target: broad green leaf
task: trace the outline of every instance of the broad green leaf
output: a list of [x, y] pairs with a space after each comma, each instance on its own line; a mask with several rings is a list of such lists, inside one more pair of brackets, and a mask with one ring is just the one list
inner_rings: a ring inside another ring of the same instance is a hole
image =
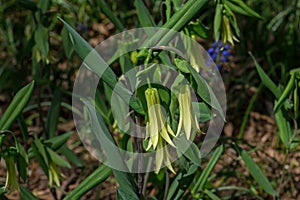
[[249, 53], [252, 58], [254, 62], [259, 75], [261, 80], [266, 87], [273, 93], [277, 100], [280, 97], [281, 93], [280, 91], [275, 84], [264, 71], [260, 65], [258, 63], [250, 51]]
[[[188, 1], [176, 12], [172, 16], [162, 27], [163, 29], [158, 30], [154, 35], [147, 40], [146, 40], [142, 46], [155, 46], [166, 45], [171, 38], [172, 40], [172, 35], [176, 33], [176, 31], [179, 31], [191, 21], [200, 10], [208, 1], [209, 0], [196, 0], [194, 1]], [[165, 29], [172, 29], [173, 31], [168, 32], [167, 33]], [[171, 66], [173, 65], [168, 65]]]
[[93, 50], [91, 46], [66, 22], [63, 19], [59, 18], [64, 24], [70, 34], [70, 38], [76, 51], [81, 58], [85, 62], [89, 69], [90, 69], [98, 75], [108, 86], [125, 99], [130, 99], [129, 105], [130, 103], [130, 105], [133, 109], [141, 114], [145, 113], [144, 112], [138, 99], [133, 96], [132, 93], [121, 84], [118, 84], [118, 87], [115, 87], [116, 83], [118, 82], [118, 78], [112, 70], [108, 65], [97, 52], [96, 50]]
[[181, 136], [183, 137], [175, 138], [174, 137], [173, 141], [179, 152], [190, 160], [193, 164], [197, 166], [201, 166], [201, 157], [199, 148], [191, 141], [186, 139], [185, 136]]
[[208, 163], [202, 172], [199, 178], [194, 186], [191, 191], [193, 195], [197, 193], [198, 191], [202, 191], [204, 189], [205, 183], [206, 183], [210, 173], [211, 173], [214, 167], [222, 154], [224, 149], [222, 145], [216, 149]]
[[21, 185], [19, 185], [20, 189], [20, 192], [21, 200], [37, 200], [39, 199], [28, 190], [28, 189]]
[[215, 117], [212, 113], [208, 106], [205, 103], [201, 102], [192, 102], [192, 107], [198, 120], [202, 123], [206, 122], [210, 120], [214, 117]]
[[240, 154], [242, 158], [245, 163], [246, 167], [249, 169], [250, 173], [252, 176], [265, 191], [271, 195], [275, 196], [277, 195], [275, 190], [273, 188], [266, 176], [264, 174], [251, 157], [245, 150], [241, 150]]
[[190, 167], [189, 165], [188, 171], [182, 170], [181, 170], [175, 178], [170, 186], [167, 197], [167, 200], [180, 200], [188, 187], [189, 187], [195, 177], [198, 167], [196, 165], [192, 165]]
[[49, 145], [51, 149], [56, 150], [60, 148], [62, 146], [63, 146], [73, 133], [72, 131], [68, 132], [67, 132], [63, 134], [56, 136], [44, 141], [44, 143]]
[[205, 80], [205, 79], [202, 78], [200, 74], [195, 71], [195, 69], [188, 64], [187, 66], [196, 83], [197, 87], [197, 94], [200, 96], [203, 101], [209, 105], [214, 109], [218, 111], [223, 120], [225, 121], [225, 116], [222, 109], [221, 105], [219, 103], [217, 98], [212, 90]]
[[97, 0], [98, 6], [99, 4], [100, 9], [111, 21], [116, 27], [117, 28], [121, 31], [124, 31], [124, 27], [122, 23], [120, 21], [112, 11], [109, 7], [104, 0]]
[[144, 4], [142, 0], [135, 0], [134, 3], [135, 8], [136, 6], [138, 18], [140, 23], [141, 23], [142, 27], [155, 27], [156, 25], [152, 17], [147, 8]]
[[58, 154], [48, 147], [46, 147], [47, 152], [51, 160], [51, 161], [60, 166], [64, 167], [71, 168], [71, 165], [60, 156]]
[[[89, 111], [89, 116], [90, 114], [89, 120], [90, 118], [92, 127], [91, 125], [92, 130], [106, 155], [107, 160], [108, 158], [108, 163], [113, 166], [118, 166], [118, 167], [123, 170], [121, 171], [114, 169], [113, 170], [114, 175], [123, 191], [127, 191], [125, 192], [130, 196], [135, 197], [135, 199], [138, 199], [136, 186], [132, 176], [128, 173], [125, 172], [128, 171], [127, 167], [124, 162], [124, 160], [121, 156], [119, 151], [116, 147], [116, 142], [107, 128], [106, 125], [101, 116], [98, 112], [94, 113], [93, 111], [94, 109], [92, 104], [87, 100], [83, 99], [84, 104], [86, 105]], [[107, 140], [109, 141], [104, 141]]]
[[25, 107], [29, 101], [31, 97], [31, 95], [33, 91], [34, 85], [34, 81], [31, 82], [31, 83], [27, 85], [17, 92], [12, 101], [5, 112], [0, 120], [0, 130], [6, 130], [10, 128], [12, 124], [22, 112]]
[[72, 191], [65, 196], [63, 200], [79, 200], [84, 194], [92, 189], [98, 185], [103, 182], [110, 176], [112, 171], [111, 170], [110, 168], [104, 165], [102, 165], [92, 172], [92, 174], [87, 177]]
[[55, 136], [55, 132], [57, 129], [58, 120], [60, 115], [60, 107], [62, 99], [62, 92], [60, 88], [57, 88], [54, 93], [52, 98], [52, 102], [47, 114], [47, 118], [45, 126], [45, 129], [47, 138], [51, 138]]
[[175, 58], [174, 61], [175, 64], [178, 69], [182, 72], [186, 73], [190, 73], [189, 69], [187, 65], [188, 65], [187, 61], [181, 59]]

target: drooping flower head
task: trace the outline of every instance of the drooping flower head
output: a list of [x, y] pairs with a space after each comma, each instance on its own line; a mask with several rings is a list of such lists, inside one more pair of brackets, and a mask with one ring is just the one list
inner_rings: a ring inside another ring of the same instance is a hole
[[198, 124], [196, 116], [193, 111], [192, 107], [192, 103], [190, 90], [189, 85], [184, 85], [180, 88], [179, 92], [178, 97], [180, 116], [179, 114], [179, 121], [176, 136], [178, 136], [182, 131], [185, 134], [187, 139], [191, 139], [191, 135], [192, 131], [199, 133], [201, 132]]
[[166, 147], [167, 143], [174, 147], [175, 147], [174, 143], [172, 142], [171, 137], [176, 137], [168, 122], [166, 118], [163, 114], [162, 109], [160, 102], [159, 94], [156, 88], [149, 88], [145, 91], [146, 103], [147, 101], [148, 116], [148, 120], [146, 126], [146, 135], [145, 140], [148, 140], [148, 146], [146, 149], [147, 152], [152, 146], [154, 150], [157, 150], [156, 155], [156, 168], [155, 172], [158, 173], [163, 163], [164, 162], [168, 168], [174, 173], [175, 172], [170, 163], [170, 156]]

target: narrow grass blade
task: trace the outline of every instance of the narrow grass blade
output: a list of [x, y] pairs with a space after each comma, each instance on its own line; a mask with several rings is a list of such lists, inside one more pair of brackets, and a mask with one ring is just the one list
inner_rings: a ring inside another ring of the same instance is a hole
[[111, 175], [112, 171], [110, 168], [104, 165], [101, 165], [90, 175], [86, 178], [72, 191], [65, 196], [63, 200], [79, 200], [84, 194], [92, 189], [98, 185], [103, 182]]
[[264, 71], [260, 65], [258, 63], [255, 58], [252, 54], [253, 53], [249, 52], [250, 55], [253, 60], [259, 75], [261, 80], [266, 87], [273, 93], [276, 98], [276, 99], [280, 99], [279, 98], [281, 94], [280, 90], [279, 90], [275, 84]]
[[224, 149], [223, 146], [219, 146], [215, 151], [212, 156], [210, 160], [201, 174], [198, 180], [192, 190], [192, 194], [196, 194], [198, 191], [202, 191], [204, 188], [206, 182], [209, 176], [220, 157], [223, 152]]
[[139, 21], [143, 28], [144, 27], [155, 27], [156, 25], [152, 17], [147, 8], [143, 2], [142, 0], [135, 0], [134, 3], [135, 6], [137, 10], [137, 14], [139, 19]]
[[12, 124], [22, 112], [25, 107], [29, 101], [34, 88], [34, 81], [31, 82], [31, 83], [27, 85], [17, 92], [17, 93], [10, 104], [0, 120], [0, 130], [6, 130], [10, 128]]

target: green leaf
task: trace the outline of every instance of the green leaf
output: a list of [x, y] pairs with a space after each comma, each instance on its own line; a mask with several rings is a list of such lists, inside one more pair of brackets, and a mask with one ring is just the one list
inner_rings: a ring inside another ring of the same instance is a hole
[[56, 150], [63, 146], [73, 133], [72, 131], [68, 132], [67, 132], [63, 134], [56, 136], [44, 141], [45, 144], [49, 145], [49, 146], [51, 149]]
[[63, 200], [79, 200], [84, 194], [92, 189], [98, 185], [103, 182], [110, 176], [112, 171], [111, 170], [110, 168], [104, 165], [102, 165], [92, 172], [92, 174], [87, 177], [72, 191], [65, 196]]
[[10, 128], [12, 124], [22, 112], [25, 107], [29, 101], [34, 87], [34, 81], [31, 82], [31, 83], [27, 85], [17, 92], [17, 93], [10, 104], [0, 120], [0, 130], [6, 130]]
[[138, 18], [140, 23], [141, 23], [142, 27], [155, 27], [156, 25], [152, 17], [147, 8], [144, 4], [142, 0], [135, 0], [134, 3], [135, 8], [136, 6]]
[[16, 159], [16, 163], [19, 174], [19, 175], [23, 180], [25, 183], [27, 178], [28, 172], [28, 156], [25, 149], [24, 148], [18, 141], [16, 145], [17, 146], [18, 152], [19, 152]]
[[48, 158], [45, 151], [44, 147], [40, 140], [35, 136], [35, 138], [32, 144], [32, 150], [34, 154], [35, 158], [38, 162], [41, 167], [47, 176], [49, 176], [48, 172], [49, 168], [49, 165]]
[[220, 157], [223, 152], [224, 149], [222, 145], [216, 149], [208, 163], [202, 172], [199, 178], [191, 191], [193, 195], [197, 193], [198, 191], [202, 191], [204, 189], [205, 183], [206, 183], [210, 173], [211, 173], [213, 169]]
[[45, 57], [47, 57], [49, 52], [49, 43], [48, 41], [49, 37], [48, 33], [48, 29], [41, 24], [38, 24], [37, 28], [34, 33], [34, 37], [36, 45], [38, 49], [42, 54]]
[[56, 129], [57, 129], [58, 120], [60, 115], [60, 106], [62, 99], [62, 92], [60, 88], [56, 88], [52, 98], [52, 102], [47, 114], [47, 118], [45, 126], [45, 129], [47, 138], [51, 138], [54, 137]]
[[121, 171], [114, 169], [113, 170], [114, 175], [120, 186], [129, 196], [135, 197], [135, 199], [138, 199], [136, 186], [132, 176], [128, 173], [125, 172], [128, 171], [127, 167], [124, 162], [124, 160], [121, 156], [119, 150], [118, 152], [118, 148], [115, 148], [116, 144], [116, 142], [107, 128], [106, 125], [101, 116], [98, 112], [94, 113], [93, 111], [94, 109], [92, 104], [87, 100], [83, 99], [84, 104], [86, 105], [89, 111], [91, 123], [91, 127], [97, 139], [106, 155], [109, 164], [113, 166], [117, 166], [123, 171]]
[[221, 200], [219, 197], [207, 189], [204, 190], [205, 195], [206, 193], [209, 198], [210, 196], [210, 199], [215, 200]]
[[225, 121], [225, 116], [222, 109], [221, 105], [219, 103], [217, 98], [212, 90], [205, 80], [202, 78], [200, 74], [195, 71], [195, 69], [188, 64], [187, 63], [187, 67], [188, 67], [191, 74], [195, 80], [197, 87], [197, 93], [201, 98], [202, 100], [213, 108], [218, 111], [223, 120]]
[[[0, 198], [4, 197], [3, 198], [4, 200], [8, 199], [3, 195], [7, 192], [8, 192], [8, 191], [7, 187], [3, 186], [4, 187], [0, 187]], [[2, 200], [2, 199], [1, 198], [1, 200]]]
[[193, 164], [197, 166], [201, 166], [201, 157], [199, 148], [191, 141], [186, 139], [185, 136], [181, 136], [183, 137], [175, 138], [174, 137], [173, 141], [179, 152], [190, 160]]
[[28, 189], [21, 185], [19, 185], [20, 189], [20, 195], [22, 200], [37, 200], [39, 199], [28, 190]]
[[51, 161], [60, 166], [64, 167], [71, 168], [71, 165], [60, 156], [58, 154], [48, 147], [46, 147], [47, 152], [51, 160]]
[[281, 93], [280, 91], [275, 84], [264, 71], [260, 65], [258, 63], [250, 51], [249, 53], [253, 60], [255, 64], [257, 70], [260, 77], [260, 78], [265, 86], [272, 92], [277, 99], [280, 97]]
[[59, 18], [64, 24], [70, 34], [70, 38], [76, 51], [80, 57], [84, 60], [89, 69], [97, 74], [108, 86], [125, 99], [130, 99], [129, 103], [130, 105], [133, 109], [141, 114], [145, 114], [138, 99], [133, 96], [132, 93], [121, 84], [118, 84], [118, 87], [115, 87], [116, 83], [118, 82], [118, 78], [112, 70], [108, 65], [97, 52], [96, 50], [93, 50], [91, 46], [73, 29], [70, 25], [60, 18]]
[[248, 16], [257, 17], [255, 18], [262, 19], [262, 17], [256, 12], [249, 7], [241, 0], [228, 0], [235, 4], [242, 9], [247, 13], [248, 13]]
[[174, 62], [177, 68], [182, 72], [186, 73], [190, 73], [188, 66], [187, 66], [188, 64], [186, 60], [178, 59], [179, 58], [174, 58]]
[[218, 41], [220, 37], [221, 21], [222, 17], [223, 5], [221, 4], [217, 4], [214, 18], [214, 33], [215, 41]]
[[75, 153], [71, 150], [65, 145], [64, 145], [57, 151], [62, 154], [77, 167], [83, 167], [84, 165], [83, 161], [78, 158]]
[[282, 94], [278, 100], [275, 104], [274, 109], [274, 113], [276, 113], [282, 106], [291, 93], [294, 87], [295, 81], [295, 73], [293, 73], [292, 72], [291, 77], [287, 85]]
[[66, 28], [64, 26], [61, 33], [63, 48], [64, 46], [64, 51], [67, 58], [70, 59], [74, 51], [74, 49], [71, 41], [69, 37], [69, 34]]
[[51, 1], [52, 0], [41, 0], [43, 1], [38, 1], [37, 5], [39, 9], [40, 8], [43, 12], [44, 14], [50, 7]]
[[131, 195], [125, 190], [121, 188], [117, 188], [117, 199], [120, 200], [137, 200], [140, 199], [136, 197]]
[[182, 199], [182, 195], [184, 194], [186, 190], [192, 183], [198, 168], [196, 165], [191, 165], [186, 172], [186, 170], [181, 170], [175, 178], [170, 186], [167, 197], [167, 200], [177, 200]]
[[111, 10], [104, 0], [98, 0], [97, 2], [101, 10], [111, 21], [116, 27], [117, 28], [121, 31], [124, 31], [124, 27], [123, 25], [113, 12]]
[[212, 119], [214, 116], [209, 108], [205, 103], [201, 102], [192, 102], [192, 107], [198, 120], [199, 120], [199, 122], [203, 123], [208, 121]]
[[266, 176], [264, 174], [251, 157], [246, 151], [242, 149], [240, 153], [240, 154], [242, 158], [245, 163], [246, 167], [249, 169], [250, 173], [252, 176], [265, 191], [269, 194], [275, 196], [277, 195], [275, 190], [273, 188]]
[[279, 131], [279, 136], [282, 141], [287, 148], [291, 147], [290, 146], [290, 140], [292, 135], [292, 131], [290, 126], [289, 121], [284, 114], [284, 110], [286, 112], [283, 107], [277, 112], [275, 113], [275, 117], [276, 123], [278, 127]]
[[225, 5], [227, 5], [230, 9], [231, 10], [240, 14], [248, 16], [252, 16], [248, 14], [250, 13], [248, 13], [243, 9], [235, 4], [233, 4], [233, 3], [229, 1], [225, 1]]
[[191, 22], [186, 26], [192, 35], [195, 35], [200, 37], [204, 39], [207, 39], [209, 36], [209, 28], [203, 25], [200, 21], [195, 21], [197, 22]]

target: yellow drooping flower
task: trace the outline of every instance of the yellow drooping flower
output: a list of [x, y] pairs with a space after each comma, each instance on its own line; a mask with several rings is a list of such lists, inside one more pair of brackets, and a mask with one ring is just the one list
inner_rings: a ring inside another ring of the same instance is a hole
[[158, 92], [156, 88], [148, 88], [145, 92], [146, 99], [147, 103], [148, 113], [148, 121], [146, 127], [146, 135], [145, 140], [149, 139], [148, 140], [148, 146], [146, 149], [147, 152], [152, 146], [156, 153], [156, 160], [155, 173], [158, 173], [163, 163], [167, 166], [170, 171], [175, 172], [173, 168], [170, 163], [170, 156], [166, 145], [169, 144], [174, 147], [176, 147], [172, 141], [170, 136], [176, 137], [165, 117], [163, 114], [161, 106]]
[[180, 115], [179, 116], [179, 121], [176, 136], [178, 136], [183, 129], [187, 139], [190, 139], [192, 131], [201, 132], [198, 124], [196, 116], [193, 111], [192, 107], [191, 96], [190, 90], [188, 85], [184, 85], [180, 88], [178, 96], [179, 106]]
[[156, 149], [160, 137], [169, 144], [175, 147], [170, 137], [170, 135], [174, 137], [176, 136], [170, 127], [170, 126], [167, 122], [162, 112], [159, 96], [158, 92], [156, 88], [148, 88], [145, 92], [146, 99], [147, 103], [148, 113], [148, 121], [146, 127], [146, 136], [145, 140], [149, 138], [149, 141], [148, 146], [146, 150], [150, 150], [151, 146], [155, 149]]

